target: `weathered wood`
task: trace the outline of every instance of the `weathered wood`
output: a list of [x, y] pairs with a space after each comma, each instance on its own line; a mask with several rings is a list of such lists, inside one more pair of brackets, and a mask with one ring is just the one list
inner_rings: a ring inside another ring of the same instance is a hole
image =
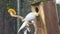
[[47, 30], [48, 34], [59, 34], [58, 24], [58, 20], [57, 13], [56, 6], [55, 2], [51, 1], [46, 1], [48, 2], [44, 2], [44, 8], [45, 18]]
[[42, 24], [41, 25], [41, 29], [40, 29], [42, 32], [42, 34], [47, 34], [46, 24], [45, 20], [45, 16], [43, 7], [43, 3], [42, 1], [39, 5], [39, 11], [40, 19]]
[[32, 11], [35, 11], [36, 6], [39, 10], [38, 12], [39, 14], [40, 15], [36, 18], [36, 22], [38, 29], [38, 34], [59, 34], [58, 23], [58, 16], [56, 6], [55, 1], [47, 1], [43, 2], [35, 3], [35, 5], [32, 5]]
[[37, 11], [35, 9], [37, 6], [39, 15], [40, 16], [36, 17], [36, 22], [38, 29], [38, 34], [47, 34], [45, 21], [44, 16], [43, 5], [39, 2], [39, 3], [34, 4], [36, 5], [32, 5], [32, 11]]

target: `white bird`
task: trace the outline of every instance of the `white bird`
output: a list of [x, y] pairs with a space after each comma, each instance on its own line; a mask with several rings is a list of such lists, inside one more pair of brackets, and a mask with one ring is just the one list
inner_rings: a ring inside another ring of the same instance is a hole
[[[34, 34], [37, 34], [37, 27], [34, 21], [34, 20], [36, 17], [37, 15], [38, 17], [38, 12], [37, 14], [38, 10], [37, 12], [32, 12], [28, 13], [24, 19], [23, 18], [22, 16], [16, 15], [16, 11], [13, 9], [9, 9], [8, 11], [12, 17], [16, 17], [21, 19], [23, 22], [24, 20], [24, 22], [19, 29], [18, 32], [22, 30], [23, 28], [26, 28], [26, 30], [24, 30], [24, 34], [27, 34], [27, 30], [29, 30], [29, 21], [31, 21], [34, 26], [35, 30]], [[26, 26], [27, 27], [25, 27], [25, 26]]]
[[24, 27], [28, 25], [29, 21], [33, 22], [36, 17], [37, 15], [38, 17], [38, 13], [36, 12], [32, 12], [28, 13], [24, 19], [21, 21], [25, 21], [24, 22], [19, 29], [18, 32], [22, 30]]

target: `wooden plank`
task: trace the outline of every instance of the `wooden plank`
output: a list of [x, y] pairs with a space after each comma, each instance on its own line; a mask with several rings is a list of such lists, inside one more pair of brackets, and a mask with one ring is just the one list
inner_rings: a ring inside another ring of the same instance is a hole
[[44, 2], [44, 8], [45, 18], [47, 29], [48, 34], [59, 34], [58, 24], [58, 20], [56, 8], [55, 2], [51, 1], [46, 1], [48, 2]]
[[39, 9], [38, 14], [39, 12], [39, 16], [36, 18], [36, 22], [38, 29], [38, 34], [59, 34], [58, 23], [58, 16], [56, 6], [55, 1], [44, 1], [46, 2], [42, 2], [37, 5], [36, 3], [35, 6], [32, 6], [32, 11], [35, 11], [35, 7], [38, 6], [37, 8]]
[[38, 27], [38, 31], [39, 29], [38, 34], [47, 34], [47, 32], [46, 25], [44, 12], [43, 7], [43, 2], [41, 2], [38, 7], [39, 8], [39, 12], [38, 12], [40, 16], [39, 15], [40, 19], [39, 17], [40, 21], [36, 21], [41, 24], [36, 25], [38, 26], [39, 25], [41, 27]]
[[36, 3], [36, 4], [31, 6], [32, 11], [37, 11], [35, 10], [36, 6], [38, 7], [36, 8], [40, 9], [38, 11], [39, 15], [40, 16], [36, 17], [36, 22], [38, 29], [38, 34], [47, 34], [45, 21], [44, 16], [44, 12], [42, 3], [38, 2], [40, 3]]

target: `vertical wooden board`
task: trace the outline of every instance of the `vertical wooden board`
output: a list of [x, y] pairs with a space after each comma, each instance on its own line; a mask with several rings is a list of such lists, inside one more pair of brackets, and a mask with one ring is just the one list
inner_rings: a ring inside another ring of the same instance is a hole
[[46, 24], [45, 21], [45, 17], [43, 7], [43, 3], [42, 1], [39, 5], [39, 12], [40, 18], [41, 22], [40, 20], [41, 24], [41, 29], [40, 29], [42, 32], [42, 34], [47, 34]]
[[[39, 15], [37, 18], [36, 16], [36, 22], [38, 30], [38, 34], [42, 34], [42, 26], [41, 28], [42, 23], [40, 22], [43, 22], [39, 19], [41, 19]], [[33, 13], [35, 10], [35, 6], [36, 8], [35, 4], [34, 6], [31, 6], [31, 9]], [[37, 3], [36, 5], [38, 6]], [[37, 6], [37, 8], [38, 8], [38, 7]]]
[[48, 2], [44, 2], [44, 10], [46, 23], [47, 29], [48, 34], [59, 34], [58, 23], [58, 19], [57, 15], [55, 2], [51, 1], [46, 1]]
[[42, 22], [42, 20], [39, 15], [36, 19], [36, 23], [38, 28], [38, 34], [42, 34], [42, 33], [44, 26]]
[[32, 11], [35, 11], [36, 6], [39, 6], [37, 8], [39, 9], [38, 14], [39, 12], [39, 16], [37, 17], [36, 18], [36, 22], [38, 29], [38, 34], [47, 34], [46, 31], [46, 27], [44, 15], [43, 5], [41, 5], [40, 1], [37, 5], [37, 3], [33, 6], [31, 6]]

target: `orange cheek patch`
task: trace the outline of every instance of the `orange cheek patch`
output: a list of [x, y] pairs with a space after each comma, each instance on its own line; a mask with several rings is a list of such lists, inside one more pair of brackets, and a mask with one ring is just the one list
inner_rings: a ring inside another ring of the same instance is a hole
[[12, 13], [12, 14], [16, 15], [16, 11], [13, 9], [8, 9], [8, 13]]

